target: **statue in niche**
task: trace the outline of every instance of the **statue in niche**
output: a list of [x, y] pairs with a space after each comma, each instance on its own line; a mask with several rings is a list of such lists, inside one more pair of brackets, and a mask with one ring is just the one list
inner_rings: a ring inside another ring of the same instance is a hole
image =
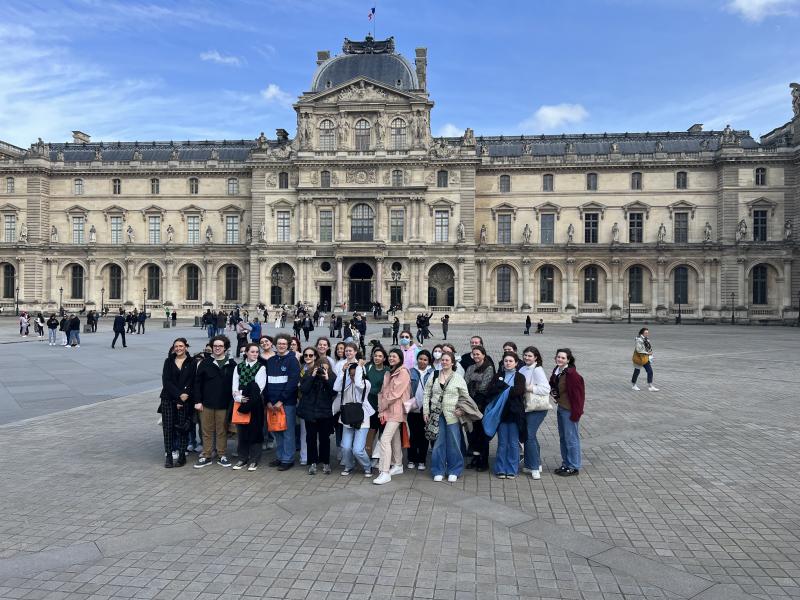
[[655, 152], [663, 152], [664, 149], [663, 144], [661, 140], [658, 140], [656, 143], [655, 148]]
[[569, 244], [573, 243], [575, 230], [574, 226], [571, 222], [567, 229], [567, 243]]
[[172, 225], [170, 224], [169, 224], [166, 230], [167, 238], [167, 243], [172, 243], [174, 240], [174, 235], [175, 231]]
[[89, 243], [92, 244], [96, 243], [97, 239], [97, 232], [95, 226], [92, 224], [89, 231]]
[[791, 219], [787, 219], [784, 224], [784, 240], [788, 241], [792, 239], [793, 233], [793, 224]]
[[179, 156], [177, 148], [174, 148], [170, 154], [170, 160], [173, 161], [177, 161], [179, 158]]
[[268, 241], [266, 239], [266, 230], [265, 221], [262, 221], [259, 228], [259, 237], [260, 241], [264, 242]]
[[215, 148], [211, 149], [210, 160], [218, 160], [219, 158], [219, 151]]
[[59, 150], [56, 155], [56, 160], [59, 162], [63, 162], [64, 160], [64, 152], [60, 150]]
[[526, 223], [522, 233], [523, 239], [523, 243], [526, 245], [530, 243], [531, 235], [532, 235], [532, 231], [529, 225], [529, 224]]
[[340, 114], [337, 120], [337, 126], [339, 130], [339, 135], [338, 142], [341, 147], [345, 148], [349, 146], [350, 124], [348, 119], [344, 114]]
[[386, 129], [386, 125], [385, 121], [386, 117], [384, 115], [380, 115], [375, 122], [375, 134], [377, 147], [381, 148], [383, 144], [383, 139]]
[[466, 235], [465, 232], [465, 227], [463, 221], [460, 221], [458, 225], [456, 230], [458, 243], [463, 243], [465, 240]]
[[28, 240], [28, 229], [26, 223], [22, 222], [18, 238], [19, 243], [27, 244]]
[[712, 240], [712, 228], [711, 223], [707, 221], [704, 227], [703, 236], [704, 234], [704, 241], [707, 242], [711, 242]]
[[619, 243], [619, 238], [620, 230], [619, 226], [617, 222], [614, 222], [611, 232], [612, 238], [612, 243]]
[[135, 233], [133, 227], [129, 224], [126, 231], [129, 243], [134, 243], [135, 241]]
[[484, 223], [481, 227], [479, 235], [479, 244], [481, 245], [485, 245], [487, 241], [487, 229], [485, 224]]
[[205, 238], [207, 243], [213, 243], [213, 231], [210, 225], [206, 228], [205, 234]]
[[246, 240], [246, 243], [249, 244], [252, 242], [252, 228], [250, 224], [248, 224], [246, 228], [246, 232], [245, 236]]
[[657, 242], [660, 243], [664, 243], [665, 241], [667, 231], [665, 226], [663, 222], [662, 222], [659, 227], [658, 231], [657, 232]]
[[610, 146], [610, 152], [613, 153], [618, 153], [619, 151], [619, 144], [616, 142], [612, 142]]
[[736, 236], [738, 241], [744, 241], [747, 236], [747, 230], [748, 232], [747, 223], [743, 217], [739, 222], [737, 228]]
[[51, 226], [51, 233], [50, 235], [51, 243], [58, 243], [58, 232], [57, 228], [55, 225]]

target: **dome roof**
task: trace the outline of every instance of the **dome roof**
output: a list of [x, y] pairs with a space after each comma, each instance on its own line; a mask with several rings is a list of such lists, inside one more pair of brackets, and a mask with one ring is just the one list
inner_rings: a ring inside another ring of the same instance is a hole
[[312, 81], [312, 92], [320, 92], [360, 77], [365, 77], [385, 84], [396, 89], [409, 91], [420, 88], [415, 71], [405, 58], [394, 52], [394, 44], [392, 39], [378, 42], [369, 37], [363, 42], [353, 42], [346, 39], [343, 48], [344, 54], [328, 59], [319, 66]]

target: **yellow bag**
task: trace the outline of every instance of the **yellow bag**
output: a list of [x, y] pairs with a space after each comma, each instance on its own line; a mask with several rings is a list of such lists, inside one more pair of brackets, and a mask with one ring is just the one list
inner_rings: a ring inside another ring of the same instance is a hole
[[649, 363], [650, 358], [648, 354], [642, 353], [634, 352], [632, 358], [634, 365], [639, 366], [643, 366]]

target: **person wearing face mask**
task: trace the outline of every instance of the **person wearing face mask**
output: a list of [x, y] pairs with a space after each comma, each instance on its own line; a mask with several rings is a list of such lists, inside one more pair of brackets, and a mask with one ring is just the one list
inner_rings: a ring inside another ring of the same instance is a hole
[[[434, 371], [430, 365], [431, 361], [431, 353], [423, 349], [417, 354], [417, 365], [410, 371], [411, 387], [411, 396], [414, 402], [407, 415], [407, 421], [409, 429], [410, 445], [407, 454], [409, 469], [425, 470], [429, 442], [425, 435], [425, 423], [422, 412], [425, 390], [427, 383]], [[439, 352], [441, 357], [441, 349]]]
[[508, 397], [502, 411], [497, 431], [498, 441], [497, 452], [494, 471], [496, 476], [501, 479], [514, 479], [518, 473], [520, 453], [519, 452], [520, 432], [525, 430], [525, 413], [524, 396], [526, 388], [525, 383], [525, 377], [517, 371], [519, 360], [515, 352], [505, 352], [502, 363], [504, 368], [498, 373], [498, 380], [508, 387]]
[[403, 357], [403, 365], [409, 372], [416, 364], [417, 354], [419, 353], [420, 349], [414, 341], [410, 332], [404, 331], [400, 335], [400, 347]]
[[255, 471], [261, 458], [265, 415], [262, 394], [267, 382], [266, 367], [259, 361], [260, 347], [255, 343], [247, 343], [244, 349], [244, 360], [238, 364], [233, 373], [232, 386], [232, 393], [234, 402], [233, 411], [250, 415], [249, 424], [237, 424], [237, 446], [238, 462], [233, 466], [233, 470], [240, 470], [246, 467], [249, 472]]
[[526, 379], [525, 409], [526, 429], [526, 437], [524, 449], [524, 471], [530, 473], [533, 479], [538, 480], [541, 476], [541, 462], [540, 447], [537, 437], [538, 429], [545, 418], [551, 405], [549, 400], [550, 388], [548, 378], [542, 366], [542, 357], [537, 347], [529, 346], [523, 351], [523, 359], [524, 365], [518, 370]]
[[[487, 357], [485, 349], [480, 344], [472, 347], [471, 356], [472, 363], [466, 370], [465, 379], [467, 383], [469, 395], [475, 402], [481, 412], [485, 412], [486, 406], [492, 398], [490, 392], [496, 372], [491, 360]], [[489, 443], [490, 439], [486, 435], [483, 429], [482, 421], [476, 421], [469, 437], [469, 443], [472, 454], [472, 460], [466, 468], [473, 468], [480, 472], [485, 471], [488, 467]]]
[[575, 358], [569, 348], [562, 348], [557, 350], [555, 358], [556, 365], [550, 377], [551, 396], [558, 405], [557, 412], [557, 419], [562, 460], [562, 465], [553, 474], [565, 477], [578, 475], [581, 467], [581, 450], [578, 424], [583, 414], [585, 399], [585, 391], [584, 380], [575, 367]]

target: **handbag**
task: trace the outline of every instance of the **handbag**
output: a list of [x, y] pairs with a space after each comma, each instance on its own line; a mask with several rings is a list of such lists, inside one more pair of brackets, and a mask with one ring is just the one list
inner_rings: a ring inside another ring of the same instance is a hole
[[649, 363], [650, 359], [649, 355], [645, 353], [639, 353], [634, 351], [632, 358], [633, 363], [638, 366], [642, 366]]
[[401, 427], [401, 447], [408, 450], [411, 446], [410, 439], [410, 432], [407, 424], [402, 422]]
[[232, 416], [231, 423], [238, 425], [249, 425], [251, 418], [251, 413], [249, 412], [244, 413], [239, 411], [239, 407], [241, 406], [241, 402], [236, 401], [234, 404], [234, 408], [232, 412]]
[[275, 409], [267, 410], [267, 416], [268, 430], [272, 432], [279, 432], [288, 430], [287, 423], [286, 414], [283, 407]]
[[550, 404], [549, 395], [540, 395], [530, 391], [526, 391], [524, 398], [525, 400], [525, 412], [546, 411], [550, 409]]

